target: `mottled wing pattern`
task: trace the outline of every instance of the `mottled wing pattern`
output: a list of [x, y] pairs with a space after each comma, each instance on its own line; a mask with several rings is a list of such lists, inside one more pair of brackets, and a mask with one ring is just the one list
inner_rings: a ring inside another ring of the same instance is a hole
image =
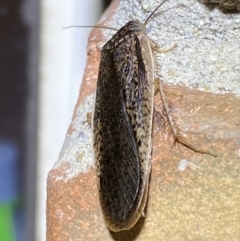
[[96, 100], [94, 114], [94, 146], [97, 165], [98, 184], [100, 200], [105, 219], [109, 227], [113, 230], [117, 231], [130, 228], [136, 222], [144, 208], [146, 198], [144, 198], [144, 203], [142, 209], [139, 209], [143, 196], [147, 193], [146, 186], [148, 185], [144, 179], [148, 178], [150, 167], [151, 134], [153, 87], [142, 55], [140, 43], [141, 39], [132, 32], [127, 24], [103, 47], [96, 93]]
[[130, 214], [134, 202], [138, 193], [140, 177], [140, 168], [137, 145], [129, 119], [126, 111], [126, 107], [123, 98], [120, 85], [116, 77], [110, 51], [106, 50], [102, 50], [102, 60], [100, 66], [100, 75], [98, 80], [96, 96], [96, 103], [94, 117], [94, 141], [95, 153], [97, 161], [97, 173], [99, 180], [99, 194], [104, 216], [109, 225], [116, 223], [124, 223]]
[[140, 42], [143, 36], [137, 36], [135, 35], [119, 45], [113, 56], [117, 78], [120, 82], [124, 100], [129, 120], [133, 131], [135, 142], [137, 143], [138, 153], [140, 163], [141, 173], [139, 192], [136, 202], [140, 206], [146, 183], [146, 178], [148, 178], [150, 165], [151, 139], [153, 104], [154, 95], [153, 84], [153, 78], [150, 78], [148, 70], [145, 61], [143, 58], [141, 46]]

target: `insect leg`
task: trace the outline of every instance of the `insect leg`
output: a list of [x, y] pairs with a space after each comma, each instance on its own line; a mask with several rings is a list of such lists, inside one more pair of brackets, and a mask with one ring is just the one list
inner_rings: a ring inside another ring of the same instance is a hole
[[158, 53], [166, 53], [172, 51], [176, 48], [177, 48], [178, 45], [176, 44], [174, 44], [171, 48], [164, 50], [160, 48], [160, 47], [156, 45], [154, 46], [154, 50]]
[[159, 91], [160, 93], [164, 108], [165, 108], [167, 117], [173, 134], [174, 136], [174, 143], [178, 142], [194, 151], [199, 153], [203, 153], [211, 155], [215, 157], [218, 155], [214, 154], [207, 150], [202, 150], [189, 143], [183, 136], [180, 129], [177, 125], [176, 120], [176, 116], [174, 116], [171, 112], [171, 107], [167, 101], [163, 90], [163, 86], [161, 80], [158, 78], [157, 77]]

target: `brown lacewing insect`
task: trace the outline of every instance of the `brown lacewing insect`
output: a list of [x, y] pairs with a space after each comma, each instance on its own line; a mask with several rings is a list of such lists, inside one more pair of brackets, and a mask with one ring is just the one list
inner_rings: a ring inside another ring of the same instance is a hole
[[[146, 202], [148, 193], [149, 177], [151, 166], [152, 132], [152, 128], [154, 101], [154, 84], [156, 77], [156, 66], [155, 55], [153, 51], [157, 49], [151, 40], [146, 36], [146, 25], [151, 17], [166, 0], [164, 0], [151, 14], [143, 24], [139, 20], [129, 22], [118, 31], [103, 47], [101, 51], [101, 58], [97, 83], [95, 101], [93, 120], [93, 137], [98, 183], [99, 196], [104, 218], [108, 227], [115, 232], [132, 228], [144, 212]], [[166, 100], [160, 82], [160, 93], [168, 118], [171, 128], [176, 140], [196, 151], [200, 151], [187, 143], [178, 136], [178, 130], [175, 126], [174, 121], [170, 114], [170, 109]]]

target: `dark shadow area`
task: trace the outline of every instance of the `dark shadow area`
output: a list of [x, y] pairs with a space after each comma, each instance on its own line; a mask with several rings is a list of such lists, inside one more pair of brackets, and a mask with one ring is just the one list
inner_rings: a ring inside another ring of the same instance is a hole
[[[0, 210], [0, 217], [2, 212], [6, 216], [6, 206], [8, 209], [9, 225], [3, 220], [6, 223], [4, 231], [8, 228], [13, 233], [9, 237], [7, 232], [0, 232], [0, 240], [6, 241], [10, 240], [25, 241], [34, 240], [35, 214], [35, 205], [32, 205], [33, 209], [29, 210], [28, 203], [35, 203], [35, 165], [36, 153], [34, 148], [34, 159], [32, 159], [31, 172], [29, 172], [28, 165], [29, 161], [28, 157], [29, 155], [28, 142], [30, 136], [37, 136], [29, 133], [29, 129], [36, 131], [36, 129], [29, 125], [28, 118], [29, 112], [28, 107], [30, 100], [31, 83], [37, 83], [37, 78], [30, 79], [29, 70], [29, 64], [31, 60], [31, 42], [32, 38], [31, 27], [35, 27], [28, 23], [28, 16], [25, 16], [24, 7], [28, 0], [6, 0], [0, 2], [0, 44], [1, 48], [0, 55], [0, 114], [0, 127], [1, 149], [0, 157], [2, 169], [7, 175], [1, 176], [5, 185], [0, 188], [0, 207], [5, 207]], [[35, 20], [39, 17], [34, 11], [35, 4], [31, 4], [31, 10]], [[32, 191], [25, 186], [31, 179]], [[35, 149], [36, 140], [31, 139], [30, 142], [33, 143]], [[30, 217], [31, 226], [29, 227], [27, 220]], [[30, 227], [32, 235], [27, 235]], [[30, 71], [37, 71], [37, 65], [34, 65], [35, 69]], [[11, 224], [16, 232], [13, 232], [10, 226]], [[27, 177], [33, 173], [30, 179]], [[31, 114], [35, 115], [36, 111]]]
[[219, 0], [218, 2], [216, 1], [208, 0], [204, 0], [199, 2], [206, 5], [209, 9], [210, 11], [214, 9], [215, 8], [217, 8], [222, 11], [222, 12], [231, 14], [234, 13], [240, 13], [240, 2], [238, 0], [232, 1], [230, 4], [229, 1], [224, 1]]
[[129, 230], [119, 231], [121, 232], [116, 232], [110, 231], [111, 236], [117, 241], [132, 241], [136, 240], [136, 239], [139, 234], [141, 230], [143, 225], [144, 225], [145, 218], [143, 217], [141, 217], [133, 228]]
[[106, 9], [110, 4], [112, 0], [103, 0], [103, 9]]
[[0, 135], [1, 135], [15, 141], [20, 151], [18, 170], [20, 175], [20, 185], [21, 191], [23, 191], [24, 169], [25, 165], [24, 158], [25, 143], [24, 122], [26, 118], [27, 85], [27, 74], [26, 70], [28, 49], [27, 44], [28, 33], [27, 28], [23, 23], [20, 17], [19, 11], [20, 7], [20, 1], [6, 1], [6, 4], [0, 4], [0, 44], [1, 48], [0, 57], [0, 68], [1, 76], [0, 81], [1, 85], [0, 92], [0, 111], [1, 115], [0, 122]]
[[[6, 216], [2, 223], [6, 232], [1, 232], [0, 237], [4, 240], [14, 239], [24, 241], [20, 238], [25, 229], [24, 222], [25, 224], [24, 215], [17, 221], [14, 217], [16, 212], [24, 214], [25, 210], [25, 207], [20, 200], [24, 200], [24, 181], [26, 161], [25, 163], [26, 145], [25, 126], [27, 94], [27, 61], [28, 49], [27, 44], [28, 32], [27, 27], [23, 22], [20, 15], [21, 1], [15, 1], [11, 0], [0, 4], [0, 44], [1, 48], [0, 55], [0, 74], [1, 72], [0, 82], [1, 86], [0, 91], [0, 123], [1, 149], [1, 166], [5, 173], [9, 174], [5, 176], [1, 175], [1, 182], [6, 184], [0, 189], [1, 195], [0, 206], [2, 206], [0, 215]], [[23, 230], [18, 233], [10, 235], [12, 227], [13, 229], [16, 222], [16, 230]], [[10, 222], [6, 223], [9, 218]]]

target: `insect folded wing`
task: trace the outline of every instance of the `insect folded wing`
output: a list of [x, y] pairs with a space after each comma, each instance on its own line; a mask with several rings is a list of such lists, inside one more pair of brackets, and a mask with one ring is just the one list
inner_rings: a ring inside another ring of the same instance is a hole
[[135, 201], [139, 191], [140, 175], [140, 169], [139, 160], [136, 142], [134, 138], [133, 132], [123, 99], [121, 88], [114, 69], [113, 60], [111, 56], [111, 52], [106, 50], [102, 52], [102, 59], [100, 67], [100, 73], [97, 87], [95, 112], [94, 117], [94, 144], [97, 163], [98, 184], [100, 200], [104, 216], [108, 226], [115, 230], [124, 227], [131, 217], [134, 212]]
[[[98, 183], [99, 195], [104, 217], [108, 227], [114, 231], [119, 231], [125, 229], [130, 229], [137, 221], [143, 212], [146, 201], [149, 174], [151, 163], [150, 164], [151, 141], [152, 104], [153, 92], [152, 83], [146, 78], [147, 75], [141, 50], [141, 44], [138, 36], [133, 32], [129, 31], [129, 25], [127, 24], [103, 47], [96, 93], [96, 99], [94, 115], [94, 145], [97, 167]], [[122, 31], [125, 35], [120, 35]]]

